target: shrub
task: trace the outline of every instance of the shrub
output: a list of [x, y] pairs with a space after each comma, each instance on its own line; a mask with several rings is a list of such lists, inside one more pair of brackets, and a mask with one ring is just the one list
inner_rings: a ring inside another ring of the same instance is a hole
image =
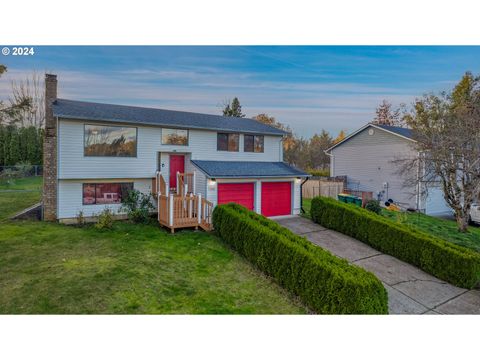
[[15, 168], [8, 168], [0, 172], [0, 183], [4, 184], [8, 186], [12, 186], [15, 185], [15, 180], [23, 177], [23, 172]]
[[480, 254], [470, 250], [411, 228], [399, 223], [394, 222], [361, 208], [351, 206], [332, 199], [321, 197], [317, 197], [312, 200], [311, 207], [311, 216], [314, 221], [325, 227], [344, 233], [357, 239], [384, 253], [388, 254], [416, 266], [437, 277], [460, 287], [471, 288], [475, 286], [480, 279]]
[[34, 168], [29, 162], [20, 162], [15, 165], [15, 169], [19, 172], [21, 178], [22, 177], [31, 176], [32, 173]]
[[112, 210], [108, 208], [105, 208], [98, 216], [98, 221], [95, 225], [95, 228], [100, 229], [112, 229], [114, 220], [113, 216], [114, 214]]
[[76, 216], [76, 221], [78, 226], [83, 226], [87, 223], [86, 222], [83, 211], [79, 211]]
[[306, 171], [313, 176], [328, 177], [330, 176], [330, 170], [328, 169], [314, 169], [310, 168]]
[[152, 195], [150, 194], [147, 195], [137, 190], [132, 190], [128, 192], [126, 197], [122, 198], [122, 210], [126, 211], [129, 219], [135, 223], [147, 223], [150, 219], [150, 212], [154, 210], [155, 208], [152, 201]]
[[329, 314], [384, 314], [388, 312], [388, 301], [387, 294], [382, 284], [374, 275], [335, 256], [325, 250], [312, 244], [304, 238], [294, 234], [276, 223], [235, 204], [219, 205], [213, 210], [213, 225], [221, 239], [246, 258], [267, 275], [272, 277], [283, 287], [301, 299], [305, 304], [318, 313]]
[[381, 213], [382, 209], [378, 200], [370, 200], [366, 203], [365, 208], [366, 210], [379, 214]]

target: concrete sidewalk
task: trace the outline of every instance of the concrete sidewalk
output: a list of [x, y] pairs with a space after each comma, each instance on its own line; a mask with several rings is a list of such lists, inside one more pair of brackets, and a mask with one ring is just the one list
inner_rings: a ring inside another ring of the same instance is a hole
[[357, 240], [332, 230], [327, 229], [303, 217], [296, 216], [282, 219], [274, 219], [280, 224], [295, 233], [304, 236], [313, 243], [354, 264], [374, 273], [383, 283], [388, 293], [390, 314], [480, 314], [480, 291], [463, 289], [447, 283], [409, 264], [382, 253]]

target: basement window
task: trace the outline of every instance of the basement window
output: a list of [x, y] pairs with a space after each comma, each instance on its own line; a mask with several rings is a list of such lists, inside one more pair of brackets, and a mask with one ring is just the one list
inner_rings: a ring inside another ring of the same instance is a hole
[[122, 199], [126, 197], [129, 191], [133, 191], [133, 183], [83, 183], [83, 205], [108, 204], [120, 204]]

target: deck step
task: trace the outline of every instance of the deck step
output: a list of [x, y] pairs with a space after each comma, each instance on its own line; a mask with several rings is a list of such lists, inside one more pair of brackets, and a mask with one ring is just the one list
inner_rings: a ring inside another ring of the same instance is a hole
[[212, 229], [212, 228], [211, 224], [204, 222], [200, 223], [199, 225], [203, 230], [207, 231], [211, 231]]

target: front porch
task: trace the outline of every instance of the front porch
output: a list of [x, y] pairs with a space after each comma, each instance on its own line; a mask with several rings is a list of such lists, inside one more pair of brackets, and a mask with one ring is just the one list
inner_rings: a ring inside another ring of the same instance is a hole
[[157, 172], [153, 186], [155, 196], [157, 200], [158, 220], [161, 225], [169, 228], [173, 234], [175, 229], [184, 228], [193, 228], [198, 229], [199, 227], [206, 231], [212, 230], [212, 218], [213, 204], [200, 195], [195, 193], [195, 173], [177, 173], [176, 182], [176, 187], [171, 189], [167, 187], [165, 180], [160, 172]]

